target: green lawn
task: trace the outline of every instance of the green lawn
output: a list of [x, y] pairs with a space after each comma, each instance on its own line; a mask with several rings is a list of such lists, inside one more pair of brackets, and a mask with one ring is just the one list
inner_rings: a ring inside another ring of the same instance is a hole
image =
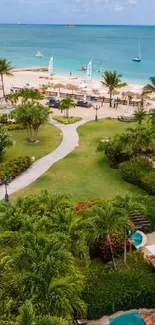
[[63, 159], [52, 166], [49, 170], [30, 186], [25, 189], [20, 191], [11, 197], [15, 198], [20, 195], [25, 195], [33, 193], [38, 193], [42, 190], [46, 189], [50, 192], [58, 192], [69, 193], [72, 195], [74, 202], [101, 197], [108, 198], [119, 194], [124, 196], [126, 193], [137, 194], [144, 193], [143, 191], [134, 186], [129, 184], [122, 180], [119, 174], [119, 171], [115, 169], [111, 169], [107, 158], [101, 153], [96, 152], [97, 143], [100, 136], [110, 136], [123, 131], [131, 125], [115, 120], [100, 120], [97, 122], [93, 121], [79, 127], [78, 131], [80, 138], [80, 146], [73, 151], [73, 152]]
[[27, 135], [25, 131], [23, 130], [18, 130], [10, 131], [12, 138], [16, 143], [17, 144], [13, 147], [6, 150], [3, 161], [5, 162], [5, 161], [21, 156], [27, 155], [31, 157], [34, 156], [36, 160], [55, 150], [62, 140], [60, 134], [60, 130], [56, 127], [52, 125], [48, 124], [45, 125], [40, 127], [38, 135], [38, 138], [39, 142], [35, 144], [32, 144], [27, 141]]

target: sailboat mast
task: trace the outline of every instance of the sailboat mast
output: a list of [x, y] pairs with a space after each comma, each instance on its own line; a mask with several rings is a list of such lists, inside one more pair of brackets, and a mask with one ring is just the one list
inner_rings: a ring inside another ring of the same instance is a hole
[[138, 39], [138, 44], [139, 56], [140, 60], [142, 56], [141, 53], [140, 41]]

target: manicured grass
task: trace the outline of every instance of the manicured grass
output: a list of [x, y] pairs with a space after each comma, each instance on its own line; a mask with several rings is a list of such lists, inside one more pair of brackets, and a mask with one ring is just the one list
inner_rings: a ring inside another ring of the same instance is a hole
[[27, 135], [25, 131], [23, 130], [18, 130], [10, 131], [11, 136], [12, 134], [12, 139], [16, 142], [15, 146], [6, 150], [3, 161], [5, 162], [6, 161], [10, 159], [16, 158], [20, 156], [24, 156], [27, 155], [31, 157], [35, 157], [36, 160], [55, 150], [60, 143], [62, 139], [60, 135], [60, 130], [56, 127], [52, 125], [48, 124], [41, 126], [39, 130], [38, 137], [39, 142], [35, 144], [32, 144], [27, 141]]
[[124, 195], [128, 193], [135, 194], [145, 193], [136, 187], [122, 180], [118, 170], [114, 169], [111, 169], [107, 158], [101, 153], [96, 152], [97, 143], [100, 136], [112, 136], [118, 132], [122, 132], [129, 127], [129, 123], [120, 122], [116, 120], [100, 120], [97, 122], [89, 122], [78, 128], [78, 132], [80, 137], [80, 146], [73, 151], [73, 152], [63, 159], [52, 166], [49, 170], [30, 186], [25, 189], [18, 192], [13, 195], [13, 199], [20, 195], [27, 195], [33, 193], [38, 193], [42, 190], [47, 190], [50, 192], [57, 192], [70, 193], [76, 202], [100, 197], [107, 198], [112, 197], [119, 194]]

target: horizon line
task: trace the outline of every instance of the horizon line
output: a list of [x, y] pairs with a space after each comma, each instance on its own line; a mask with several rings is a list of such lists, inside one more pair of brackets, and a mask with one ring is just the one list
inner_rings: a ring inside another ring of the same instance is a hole
[[65, 26], [69, 25], [76, 26], [115, 26], [132, 27], [155, 27], [155, 23], [154, 25], [152, 24], [97, 24], [91, 23], [93, 24], [87, 23], [89, 24], [75, 23], [34, 23], [36, 22], [32, 23], [19, 22], [15, 23], [11, 22], [9, 22], [4, 23], [0, 23], [0, 27], [2, 25], [16, 25], [20, 26], [25, 25], [41, 25], [58, 26]]

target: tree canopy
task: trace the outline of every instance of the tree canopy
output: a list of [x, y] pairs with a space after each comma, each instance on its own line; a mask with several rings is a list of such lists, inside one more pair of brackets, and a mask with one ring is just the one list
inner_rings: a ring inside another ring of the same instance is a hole
[[11, 72], [13, 68], [11, 65], [11, 63], [9, 60], [8, 62], [6, 58], [0, 58], [0, 74], [2, 86], [3, 97], [5, 97], [4, 79], [4, 75], [9, 76], [13, 76], [12, 72]]
[[21, 105], [20, 105], [13, 111], [12, 115], [19, 124], [23, 125], [23, 128], [27, 131], [28, 137], [30, 142], [36, 142], [39, 128], [42, 124], [44, 124], [48, 122], [49, 109], [37, 102], [32, 102], [26, 102]]
[[112, 71], [105, 71], [103, 75], [103, 80], [101, 81], [102, 85], [108, 88], [109, 89], [110, 99], [110, 108], [112, 105], [112, 95], [113, 91], [117, 88], [119, 88], [123, 87], [127, 85], [126, 83], [121, 81], [122, 75], [123, 74], [120, 74], [116, 71], [110, 72]]

